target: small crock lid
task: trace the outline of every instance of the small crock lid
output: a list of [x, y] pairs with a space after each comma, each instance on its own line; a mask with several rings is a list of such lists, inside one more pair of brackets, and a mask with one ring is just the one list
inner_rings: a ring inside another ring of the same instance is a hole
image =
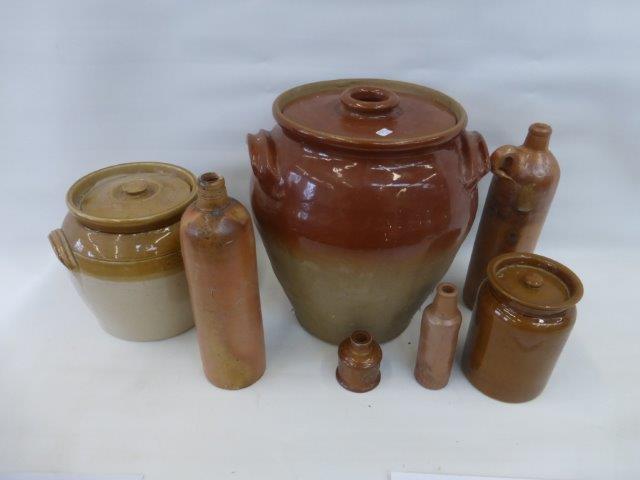
[[444, 142], [458, 135], [466, 127], [467, 114], [459, 103], [441, 92], [411, 83], [377, 79], [343, 79], [305, 84], [286, 91], [274, 101], [273, 110], [274, 117], [282, 128], [309, 140], [353, 149], [406, 150]]
[[71, 186], [67, 194], [67, 204], [70, 211], [82, 224], [92, 229], [112, 233], [130, 233], [157, 229], [178, 221], [183, 211], [195, 198], [197, 190], [195, 176], [186, 169], [169, 164], [154, 162], [140, 162], [111, 166], [91, 173], [83, 177]]
[[530, 253], [516, 253], [501, 254], [490, 261], [487, 270], [488, 279], [494, 289], [515, 303], [531, 310], [547, 312], [556, 312], [563, 311], [575, 305], [581, 298], [583, 294], [583, 286], [578, 277], [567, 267], [549, 258]]

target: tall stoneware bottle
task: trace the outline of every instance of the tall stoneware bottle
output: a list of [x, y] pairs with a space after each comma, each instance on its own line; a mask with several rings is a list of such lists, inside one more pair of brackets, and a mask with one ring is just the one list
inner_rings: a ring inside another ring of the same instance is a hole
[[451, 283], [441, 283], [437, 289], [434, 301], [424, 310], [421, 323], [419, 346], [414, 373], [416, 380], [424, 387], [430, 389], [440, 389], [446, 386], [449, 380], [458, 340], [458, 334], [462, 322], [461, 313], [457, 305], [458, 289]]
[[550, 126], [542, 123], [534, 123], [530, 127], [523, 145], [519, 146], [506, 145], [499, 148], [491, 155], [491, 168], [494, 175], [485, 203], [468, 270], [463, 292], [463, 300], [466, 306], [472, 309], [481, 282], [486, 276], [486, 270], [489, 262], [498, 255], [511, 252], [533, 252], [542, 229], [560, 177], [560, 170], [557, 160], [549, 150], [549, 141], [552, 130]]
[[204, 371], [209, 381], [220, 388], [237, 389], [246, 387], [257, 381], [264, 372], [266, 363], [264, 338], [259, 297], [254, 234], [250, 215], [241, 203], [227, 195], [224, 179], [214, 173], [206, 173], [199, 178], [197, 199], [184, 213], [181, 220], [180, 233], [181, 245]]

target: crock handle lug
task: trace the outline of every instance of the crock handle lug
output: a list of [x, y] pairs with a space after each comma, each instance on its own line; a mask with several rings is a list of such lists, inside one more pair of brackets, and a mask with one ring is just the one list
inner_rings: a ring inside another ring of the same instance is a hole
[[59, 228], [52, 231], [48, 236], [51, 245], [56, 255], [63, 265], [72, 271], [78, 268], [78, 264], [62, 229]]
[[261, 130], [256, 134], [248, 134], [247, 139], [252, 169], [262, 189], [269, 195], [275, 198], [281, 198], [283, 195], [283, 181], [278, 170], [275, 145], [269, 133], [265, 130]]
[[464, 187], [468, 189], [475, 188], [480, 179], [489, 171], [490, 166], [488, 149], [485, 141], [481, 134], [475, 131], [466, 131], [462, 134], [465, 161], [463, 176]]

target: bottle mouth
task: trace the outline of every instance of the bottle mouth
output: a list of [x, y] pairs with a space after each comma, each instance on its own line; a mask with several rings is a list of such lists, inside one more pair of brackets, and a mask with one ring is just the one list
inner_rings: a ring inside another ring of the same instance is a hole
[[538, 122], [530, 125], [527, 135], [525, 139], [524, 145], [535, 150], [545, 150], [548, 148], [552, 129], [550, 125]]
[[208, 172], [201, 175], [198, 180], [198, 197], [196, 204], [198, 207], [207, 209], [223, 205], [227, 203], [228, 199], [224, 177], [214, 172]]
[[372, 337], [370, 333], [366, 331], [362, 330], [357, 330], [350, 335], [350, 339], [353, 345], [359, 347], [366, 347], [371, 345], [372, 341]]
[[538, 136], [546, 137], [551, 135], [552, 129], [550, 125], [543, 123], [537, 122], [530, 125], [529, 129], [529, 133], [533, 135]]
[[209, 190], [214, 189], [221, 184], [224, 185], [224, 179], [215, 172], [209, 172], [202, 174], [199, 178], [198, 183], [199, 187], [204, 188], [202, 189]]
[[447, 297], [456, 297], [458, 293], [458, 289], [455, 285], [451, 283], [445, 282], [446, 283], [441, 283], [438, 287], [438, 293], [440, 296]]

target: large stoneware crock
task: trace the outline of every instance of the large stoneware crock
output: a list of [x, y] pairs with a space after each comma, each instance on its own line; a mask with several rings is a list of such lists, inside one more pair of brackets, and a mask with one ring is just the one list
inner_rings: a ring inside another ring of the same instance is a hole
[[353, 79], [312, 83], [288, 90], [275, 100], [272, 111], [278, 124], [273, 130], [247, 136], [253, 172], [252, 204], [261, 234], [275, 272], [291, 302], [301, 324], [315, 336], [335, 344], [357, 329], [370, 331], [377, 341], [387, 341], [402, 333], [414, 313], [447, 270], [473, 222], [477, 207], [477, 183], [488, 169], [487, 148], [480, 134], [466, 131], [467, 114], [456, 101], [437, 91], [410, 83], [370, 79]]

